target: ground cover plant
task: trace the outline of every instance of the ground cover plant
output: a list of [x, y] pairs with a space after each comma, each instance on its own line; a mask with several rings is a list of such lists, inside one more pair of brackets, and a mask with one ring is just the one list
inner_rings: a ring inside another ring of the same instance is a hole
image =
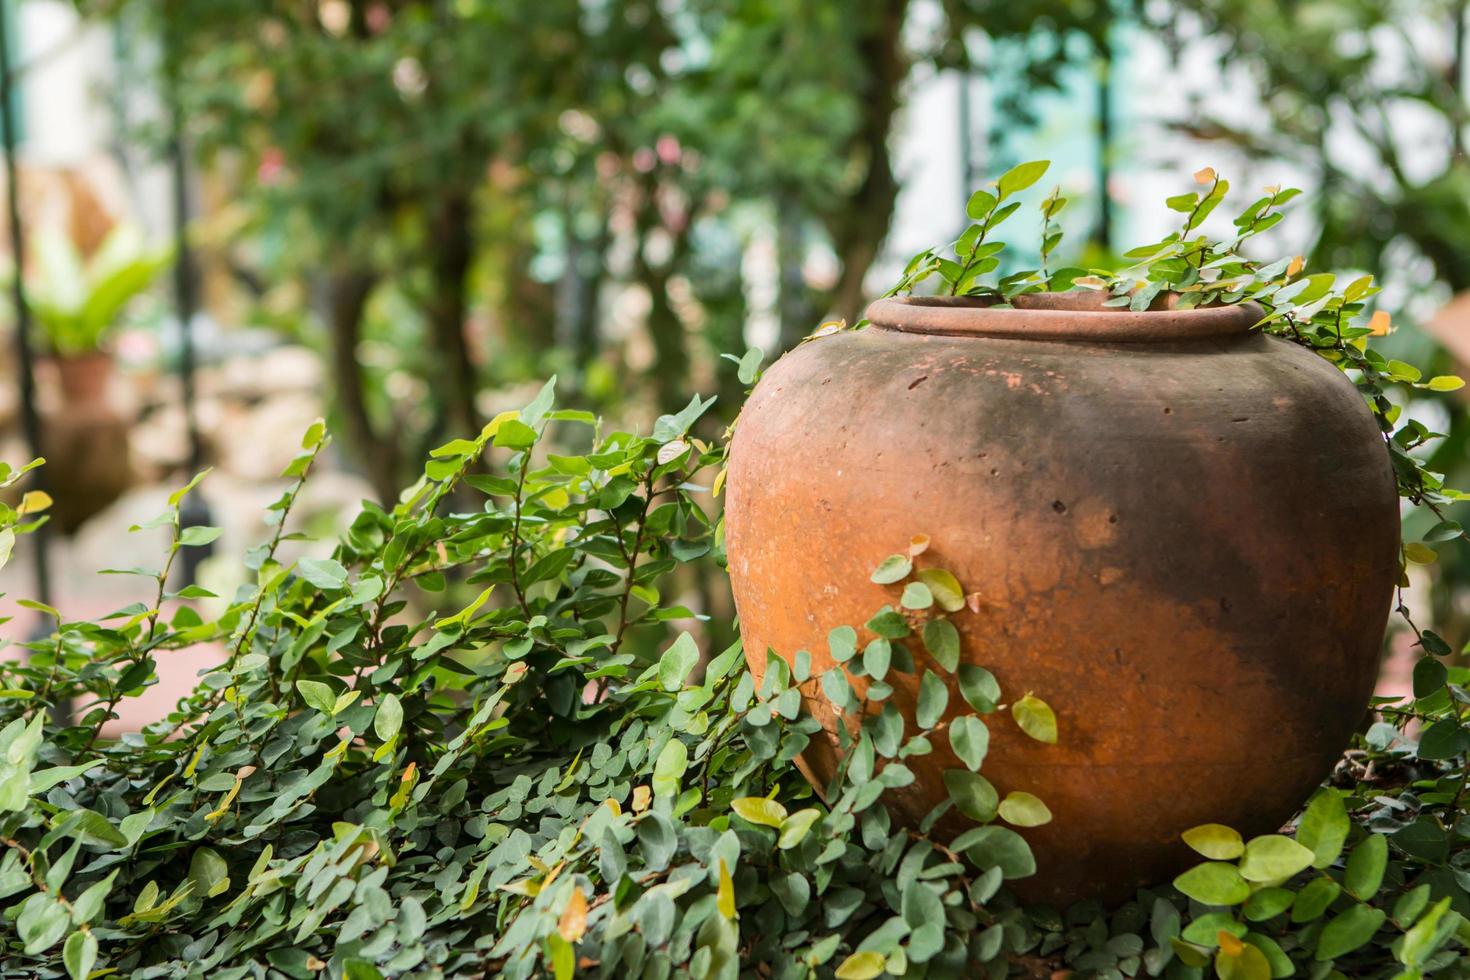
[[[724, 450], [691, 434], [710, 401], [696, 397], [644, 435], [608, 430], [591, 414], [556, 407], [551, 383], [529, 404], [437, 449], [391, 510], [367, 503], [328, 557], [282, 559], [294, 500], [330, 439], [321, 424], [307, 432], [271, 514], [275, 534], [245, 558], [250, 580], [232, 597], [170, 587], [170, 568], [182, 550], [210, 543], [218, 530], [185, 525], [180, 513], [193, 480], [149, 526], [168, 529], [170, 544], [156, 567], [117, 570], [149, 579], [152, 599], [85, 623], [32, 603], [55, 627], [0, 668], [0, 975], [22, 977], [627, 977], [1136, 976], [1236, 978], [1459, 975], [1470, 930], [1468, 673], [1437, 633], [1410, 624], [1422, 653], [1411, 698], [1375, 704], [1377, 716], [1291, 828], [1249, 841], [1215, 824], [1186, 833], [1202, 864], [1118, 907], [1026, 908], [1006, 885], [1035, 871], [1024, 830], [1051, 819], [1044, 800], [1016, 791], [1001, 799], [983, 774], [991, 728], [1014, 725], [1043, 743], [1067, 739], [1066, 721], [1026, 681], [963, 665], [955, 619], [968, 615], [971, 586], [928, 561], [924, 527], [873, 571], [893, 602], [826, 638], [838, 667], [813, 678], [809, 654], [769, 659], [757, 686], [739, 647], [700, 649], [701, 623], [680, 601], [684, 567], [723, 558], [718, 508]], [[1428, 538], [1405, 543], [1405, 564], [1432, 564], [1438, 543], [1464, 537], [1445, 510], [1462, 497], [1417, 461], [1434, 434], [1405, 415], [1400, 391], [1460, 384], [1381, 357], [1368, 342], [1390, 326], [1370, 309], [1373, 282], [1306, 270], [1300, 259], [1251, 260], [1242, 246], [1278, 221], [1293, 190], [1268, 189], [1235, 220], [1233, 237], [1209, 239], [1199, 227], [1225, 197], [1226, 181], [1202, 170], [1199, 190], [1172, 198], [1180, 231], [1131, 253], [1128, 270], [1056, 269], [1058, 194], [1044, 199], [1038, 269], [1011, 269], [995, 233], [1046, 167], [1018, 166], [968, 202], [972, 225], [949, 251], [916, 255], [898, 289], [943, 283], [943, 292], [1013, 298], [1019, 291], [1089, 287], [1140, 310], [1170, 293], [1186, 306], [1256, 300], [1268, 311], [1261, 329], [1309, 347], [1350, 373], [1381, 422], [1403, 498], [1443, 516]], [[966, 767], [949, 778], [951, 801], [976, 826], [953, 840], [890, 820], [883, 796], [914, 778], [906, 763], [947, 738]], [[228, 655], [167, 718], [139, 733], [107, 738], [102, 726], [178, 649], [219, 643]], [[819, 726], [803, 712], [799, 687], [816, 684], [847, 712], [846, 763], [818, 795], [793, 764]], [[48, 500], [33, 494], [0, 511], [0, 555], [42, 518]], [[922, 696], [911, 721], [887, 704], [891, 671], [920, 674]], [[758, 355], [739, 363], [746, 384], [759, 376]]]

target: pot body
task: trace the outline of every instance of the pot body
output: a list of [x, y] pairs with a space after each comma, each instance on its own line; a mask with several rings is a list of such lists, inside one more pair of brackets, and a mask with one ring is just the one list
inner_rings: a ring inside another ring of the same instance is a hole
[[104, 401], [113, 375], [113, 357], [106, 352], [96, 351], [84, 354], [51, 357], [63, 399], [69, 404], [91, 404]]
[[[1037, 855], [1038, 875], [1017, 884], [1025, 898], [1061, 904], [1085, 897], [1116, 898], [1163, 881], [1197, 860], [1180, 843], [1180, 832], [1207, 821], [1227, 824], [1247, 835], [1276, 831], [1324, 777], [1365, 714], [1398, 568], [1399, 504], [1383, 439], [1361, 396], [1337, 369], [1301, 347], [1247, 331], [1257, 314], [1247, 310], [1230, 334], [1126, 342], [1060, 328], [1051, 340], [869, 328], [804, 343], [767, 371], [743, 411], [732, 446], [726, 515], [729, 564], [747, 657], [759, 673], [768, 647], [789, 661], [799, 649], [811, 651], [813, 680], [802, 686], [808, 708], [831, 733], [839, 722], [815, 678], [832, 666], [825, 637], [834, 626], [861, 625], [898, 590], [869, 582], [874, 566], [922, 533], [933, 541], [916, 566], [948, 568], [977, 599], [951, 619], [961, 632], [963, 659], [993, 671], [1009, 703], [1029, 691], [1050, 703], [1059, 718], [1059, 744], [1031, 741], [1004, 711], [986, 717], [993, 739], [982, 771], [1001, 793], [1022, 789], [1042, 797], [1055, 816], [1049, 825], [1022, 831]], [[895, 817], [913, 825], [946, 796], [941, 772], [962, 766], [941, 733], [931, 755], [907, 759], [917, 781], [885, 798]], [[813, 783], [822, 787], [838, 762], [835, 739], [816, 737], [801, 761]], [[890, 672], [894, 703], [912, 720], [918, 678]], [[969, 825], [954, 814], [939, 829], [954, 834]], [[967, 707], [952, 683], [950, 715]]]
[[40, 407], [41, 438], [55, 502], [51, 514], [55, 527], [67, 536], [76, 532], [85, 522], [112, 504], [137, 482], [129, 447], [129, 420], [118, 410], [111, 395], [115, 361], [106, 351], [52, 358], [42, 362], [50, 369], [57, 397], [42, 399]]

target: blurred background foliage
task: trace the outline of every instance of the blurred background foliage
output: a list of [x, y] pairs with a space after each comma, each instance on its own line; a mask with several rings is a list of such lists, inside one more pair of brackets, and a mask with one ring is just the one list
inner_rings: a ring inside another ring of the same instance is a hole
[[[87, 74], [88, 99], [108, 110], [95, 151], [116, 161], [132, 214], [168, 249], [174, 244], [168, 196], [149, 184], [176, 151], [191, 204], [185, 250], [201, 285], [206, 365], [248, 344], [291, 344], [313, 351], [322, 366], [319, 397], [342, 447], [338, 465], [385, 501], [417, 474], [427, 449], [477, 427], [552, 373], [566, 398], [633, 425], [681, 407], [695, 390], [719, 395], [702, 435], [716, 437], [738, 409], [744, 388], [725, 353], [779, 355], [827, 318], [856, 319], [913, 250], [954, 236], [967, 190], [1022, 158], [1050, 157], [1069, 205], [1062, 259], [1097, 264], [1168, 225], [1163, 197], [1189, 187], [1189, 172], [1211, 164], [1240, 186], [1286, 183], [1306, 188], [1292, 219], [1262, 247], [1303, 253], [1314, 269], [1373, 273], [1387, 285], [1379, 301], [1400, 329], [1389, 344], [1439, 374], [1470, 362], [1470, 308], [1453, 300], [1470, 287], [1470, 166], [1465, 158], [1465, 3], [1459, 0], [73, 0], [10, 0], [19, 35], [23, 167], [47, 132], [92, 125], [46, 108], [45, 71], [56, 52], [26, 34], [44, 10], [69, 12], [60, 61], [73, 35], [106, 38], [66, 64]], [[1470, 483], [1465, 403], [1449, 394], [1413, 408], [1445, 437], [1429, 446], [1431, 466]], [[1430, 571], [1433, 620], [1451, 640], [1470, 640], [1470, 560], [1460, 556]], [[164, 305], [135, 305], [125, 326], [154, 334], [154, 370], [178, 372], [178, 328]], [[714, 583], [702, 583], [702, 611], [724, 607]]]

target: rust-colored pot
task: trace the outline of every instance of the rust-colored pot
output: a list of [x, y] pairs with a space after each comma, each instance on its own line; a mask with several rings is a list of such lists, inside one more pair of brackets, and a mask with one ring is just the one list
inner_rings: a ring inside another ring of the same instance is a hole
[[68, 535], [75, 533], [85, 522], [112, 504], [136, 482], [129, 446], [129, 422], [111, 398], [114, 361], [109, 353], [97, 352], [43, 359], [43, 382], [60, 396], [41, 399], [41, 437], [49, 483], [55, 502], [50, 514], [54, 528]]
[[101, 351], [94, 351], [84, 354], [57, 356], [49, 359], [55, 370], [59, 388], [65, 402], [71, 405], [90, 404], [104, 400], [114, 372], [114, 362], [111, 354]]
[[[982, 771], [1000, 791], [1033, 791], [1055, 814], [1050, 825], [1023, 831], [1037, 856], [1039, 874], [1017, 885], [1025, 898], [1061, 903], [1087, 897], [1117, 898], [1169, 878], [1193, 860], [1178, 838], [1190, 826], [1220, 821], [1248, 835], [1275, 831], [1323, 778], [1365, 714], [1398, 568], [1399, 504], [1383, 439], [1361, 396], [1338, 370], [1304, 348], [1253, 332], [1258, 306], [1140, 312], [1103, 310], [1095, 293], [1022, 296], [1011, 309], [964, 299], [892, 299], [870, 306], [871, 327], [806, 342], [767, 371], [743, 411], [733, 443], [726, 504], [729, 564], [747, 655], [758, 672], [768, 646], [785, 658], [810, 650], [814, 677], [831, 666], [826, 637], [834, 626], [862, 624], [897, 591], [868, 581], [874, 566], [922, 533], [934, 542], [916, 564], [950, 569], [979, 602], [954, 616], [966, 661], [992, 669], [1010, 702], [1031, 690], [1052, 705], [1059, 719], [1059, 745], [1031, 741], [1004, 711], [987, 717], [993, 740]], [[962, 766], [941, 734], [931, 755], [906, 759], [918, 779], [888, 802], [895, 816], [913, 825], [945, 798], [941, 772]], [[826, 783], [837, 761], [835, 739], [817, 739], [801, 760], [816, 786]], [[832, 732], [838, 722], [815, 680], [802, 686], [810, 710]], [[918, 678], [890, 672], [895, 702], [911, 719]], [[952, 834], [968, 825], [955, 814], [939, 827]], [[954, 686], [950, 711], [968, 710]]]

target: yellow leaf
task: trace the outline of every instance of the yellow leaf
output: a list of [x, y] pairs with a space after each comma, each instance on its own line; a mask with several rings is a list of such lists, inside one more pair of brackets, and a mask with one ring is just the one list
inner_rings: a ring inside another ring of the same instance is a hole
[[33, 490], [24, 494], [18, 509], [19, 514], [37, 513], [47, 509], [53, 504], [52, 499], [45, 491]]
[[487, 442], [495, 436], [503, 423], [512, 419], [519, 419], [521, 413], [517, 410], [510, 410], [499, 413], [483, 427], [480, 438], [482, 442]]
[[1216, 172], [1212, 167], [1205, 167], [1193, 173], [1193, 177], [1196, 183], [1203, 185], [1212, 183], [1218, 179]]
[[1054, 712], [1046, 702], [1029, 693], [1012, 705], [1013, 718], [1025, 733], [1034, 739], [1049, 744], [1055, 744], [1058, 739], [1057, 722]]
[[941, 568], [922, 569], [917, 576], [922, 583], [929, 588], [939, 606], [947, 612], [956, 612], [964, 608], [966, 600], [963, 588], [955, 576], [950, 572]]
[[572, 980], [575, 974], [575, 954], [571, 944], [562, 939], [559, 935], [554, 934], [547, 936], [545, 942], [545, 947], [554, 980]]
[[1219, 930], [1217, 936], [1217, 941], [1222, 952], [1229, 956], [1235, 957], [1240, 955], [1245, 945], [1239, 938], [1224, 930]]
[[1390, 333], [1391, 321], [1390, 316], [1388, 312], [1383, 310], [1378, 310], [1373, 315], [1370, 320], [1369, 326], [1372, 336], [1385, 336]]
[[909, 549], [909, 553], [911, 557], [916, 557], [928, 549], [931, 542], [930, 536], [923, 534], [916, 534], [911, 539]]
[[834, 974], [836, 980], [873, 980], [883, 973], [885, 966], [885, 957], [880, 953], [873, 951], [866, 951], [853, 954], [845, 959]]
[[651, 790], [649, 786], [645, 785], [640, 785], [635, 787], [633, 792], [632, 807], [635, 812], [641, 812], [647, 808], [651, 799]]
[[1302, 255], [1297, 255], [1290, 260], [1285, 274], [1289, 278], [1296, 276], [1304, 268], [1305, 260]]
[[717, 894], [717, 908], [721, 916], [727, 919], [736, 919], [736, 898], [732, 879], [724, 858], [720, 858], [718, 869], [719, 880]]
[[1426, 565], [1435, 563], [1437, 559], [1437, 554], [1432, 548], [1420, 542], [1412, 542], [1404, 545], [1403, 549], [1404, 555], [1407, 560], [1416, 564]]
[[400, 786], [390, 800], [390, 806], [395, 809], [405, 806], [409, 800], [412, 791], [417, 781], [417, 769], [416, 762], [409, 762], [400, 779]]
[[767, 826], [778, 829], [787, 816], [787, 810], [783, 805], [776, 801], [760, 797], [746, 797], [733, 800], [731, 806], [737, 814], [751, 823]]
[[[1219, 952], [1216, 957], [1216, 971], [1221, 980], [1270, 980], [1273, 976], [1269, 960], [1261, 950], [1252, 944], [1245, 943], [1222, 931], [1220, 935], [1221, 943]], [[1231, 941], [1231, 949], [1239, 948], [1237, 952], [1228, 952], [1225, 939], [1228, 935]]]
[[1230, 827], [1215, 823], [1197, 826], [1185, 831], [1182, 836], [1185, 843], [1194, 850], [1210, 860], [1232, 861], [1244, 852], [1245, 846], [1241, 835]]
[[576, 943], [586, 931], [588, 904], [586, 898], [580, 888], [573, 888], [571, 896], [562, 912], [558, 924], [558, 934], [569, 943]]
[[614, 816], [620, 816], [622, 812], [622, 808], [620, 804], [616, 799], [610, 798], [604, 800], [604, 805], [612, 812]]
[[1014, 791], [1007, 794], [1006, 798], [999, 804], [998, 812], [1001, 818], [1014, 826], [1021, 827], [1034, 827], [1043, 825], [1052, 821], [1052, 813], [1042, 800], [1032, 794], [1021, 791]]

